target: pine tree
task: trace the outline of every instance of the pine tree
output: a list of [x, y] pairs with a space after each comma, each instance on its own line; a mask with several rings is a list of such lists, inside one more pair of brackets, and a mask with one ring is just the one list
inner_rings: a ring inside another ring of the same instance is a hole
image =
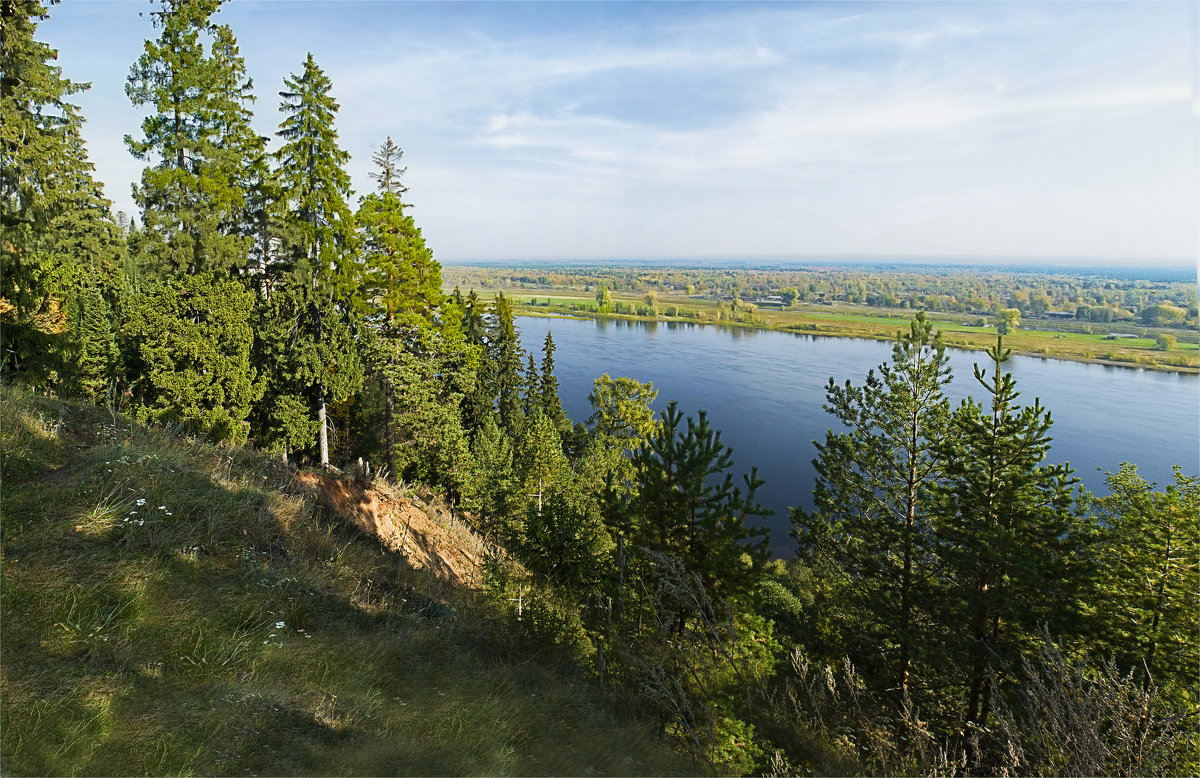
[[[312, 341], [319, 346], [325, 345], [325, 330], [331, 302], [338, 315], [347, 316], [361, 280], [361, 271], [355, 260], [356, 238], [352, 215], [346, 202], [351, 193], [349, 176], [343, 168], [350, 156], [338, 146], [334, 120], [339, 106], [330, 94], [332, 85], [309, 53], [305, 62], [303, 74], [286, 78], [280, 110], [286, 115], [277, 133], [286, 141], [276, 155], [279, 162], [279, 181], [287, 197], [290, 220], [299, 238], [297, 265], [293, 282], [305, 284], [313, 294], [310, 303]], [[314, 385], [320, 463], [329, 465], [327, 410], [329, 389], [323, 373], [315, 378]], [[351, 359], [348, 354], [340, 354], [343, 360]]]
[[1037, 400], [1031, 406], [1017, 406], [1015, 379], [1001, 368], [1011, 353], [1003, 348], [1003, 336], [998, 336], [996, 346], [988, 352], [994, 366], [991, 377], [977, 365], [974, 376], [990, 398], [990, 409], [968, 399], [954, 411], [943, 451], [947, 512], [937, 526], [947, 575], [956, 592], [948, 630], [957, 634], [966, 654], [966, 698], [964, 720], [968, 726], [986, 726], [991, 707], [989, 675], [999, 669], [998, 658], [1016, 659], [1023, 641], [1033, 636], [1044, 623], [1057, 635], [1073, 616], [1074, 592], [1087, 583], [1086, 555], [1078, 553], [1090, 534], [1084, 522], [1075, 516], [1072, 487], [1076, 482], [1069, 465], [1043, 465], [1050, 443], [1051, 415]]
[[686, 419], [686, 429], [680, 428], [684, 418], [673, 401], [660, 416], [659, 426], [635, 456], [639, 489], [630, 507], [634, 518], [633, 543], [679, 557], [690, 571], [699, 575], [712, 599], [725, 599], [749, 591], [767, 559], [767, 528], [746, 526], [748, 520], [769, 515], [753, 498], [762, 483], [755, 469], [743, 477], [746, 491], [734, 486], [732, 473], [732, 450], [721, 443], [720, 432], [710, 427], [705, 411]]
[[863, 386], [828, 384], [826, 410], [848, 428], [843, 432], [829, 431], [814, 463], [817, 474], [813, 513], [793, 508], [792, 520], [801, 555], [813, 568], [830, 570], [835, 602], [855, 637], [851, 651], [859, 667], [878, 666], [881, 652], [888, 672], [881, 686], [898, 690], [897, 708], [908, 703], [910, 670], [917, 647], [929, 639], [931, 618], [924, 604], [937, 599], [938, 557], [934, 529], [941, 505], [936, 489], [944, 466], [938, 449], [948, 427], [950, 408], [942, 387], [951, 380], [943, 343], [922, 311], [893, 347], [892, 361], [869, 373]]
[[1170, 695], [1181, 697], [1194, 707], [1197, 695], [1195, 670], [1200, 664], [1200, 627], [1195, 616], [1200, 610], [1200, 566], [1196, 557], [1200, 542], [1196, 517], [1200, 514], [1200, 478], [1186, 475], [1176, 466], [1173, 483], [1160, 490], [1139, 475], [1136, 467], [1124, 462], [1117, 472], [1105, 474], [1110, 494], [1095, 501], [1102, 527], [1095, 554], [1100, 567], [1092, 617], [1101, 652], [1114, 656], [1122, 669], [1131, 669], [1143, 684], [1153, 683]]

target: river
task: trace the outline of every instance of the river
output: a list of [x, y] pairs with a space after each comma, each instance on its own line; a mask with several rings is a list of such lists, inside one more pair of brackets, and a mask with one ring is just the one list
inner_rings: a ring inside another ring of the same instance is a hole
[[[890, 358], [891, 344], [876, 341], [824, 337], [707, 325], [606, 320], [517, 317], [523, 345], [541, 358], [542, 342], [548, 329], [556, 342], [555, 367], [564, 408], [573, 421], [585, 421], [590, 413], [588, 398], [594, 379], [604, 373], [652, 382], [659, 392], [654, 410], [661, 410], [673, 399], [687, 416], [702, 408], [733, 453], [736, 481], [754, 465], [765, 482], [758, 499], [776, 514], [770, 518], [772, 552], [790, 557], [788, 507], [812, 505], [814, 442], [837, 421], [822, 409], [828, 378], [861, 384], [869, 370]], [[1005, 366], [1016, 377], [1020, 404], [1032, 403], [1036, 396], [1053, 414], [1051, 462], [1069, 462], [1085, 486], [1097, 494], [1105, 493], [1103, 471], [1113, 471], [1125, 460], [1137, 465], [1142, 476], [1161, 485], [1173, 482], [1172, 465], [1179, 464], [1188, 475], [1200, 472], [1200, 376], [1021, 356], [1014, 356]], [[954, 379], [945, 391], [955, 405], [969, 394], [980, 397], [983, 391], [972, 375], [972, 363], [991, 365], [984, 353], [952, 349], [950, 353]]]

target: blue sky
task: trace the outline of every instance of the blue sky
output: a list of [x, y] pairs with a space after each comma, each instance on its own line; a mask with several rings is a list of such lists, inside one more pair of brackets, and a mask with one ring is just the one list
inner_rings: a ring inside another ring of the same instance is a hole
[[[256, 123], [265, 136], [278, 127], [278, 89], [310, 51], [332, 80], [341, 109], [337, 124], [358, 195], [371, 190], [369, 155], [389, 134], [404, 150], [413, 214], [440, 260], [595, 258], [780, 258], [867, 254], [921, 257], [1087, 257], [1194, 263], [1200, 241], [1200, 145], [1194, 3], [806, 3], [360, 2], [233, 0], [217, 16], [233, 27], [257, 90]], [[90, 154], [115, 206], [134, 213], [129, 187], [141, 170], [120, 139], [142, 120], [123, 94], [125, 78], [151, 29], [146, 0], [65, 0], [39, 28], [39, 37], [58, 48], [66, 76], [94, 82], [92, 92], [79, 96]]]

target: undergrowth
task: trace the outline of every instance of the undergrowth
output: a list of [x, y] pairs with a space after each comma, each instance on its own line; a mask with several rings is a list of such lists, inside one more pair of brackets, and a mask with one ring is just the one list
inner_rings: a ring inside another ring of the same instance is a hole
[[445, 774], [690, 774], [699, 768], [668, 750], [631, 711], [600, 695], [595, 679], [522, 639], [472, 591], [437, 582], [317, 507], [284, 466], [249, 449], [219, 447], [181, 438], [171, 430], [141, 427], [101, 408], [70, 404], [0, 387], [1, 609], [3, 658], [0, 666], [0, 773], [79, 775], [150, 774], [274, 775]]

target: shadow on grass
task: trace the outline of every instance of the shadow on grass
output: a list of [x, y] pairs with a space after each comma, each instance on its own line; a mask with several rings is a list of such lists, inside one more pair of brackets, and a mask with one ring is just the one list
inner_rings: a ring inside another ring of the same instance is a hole
[[[689, 774], [697, 770], [653, 740], [649, 726], [627, 720], [599, 695], [590, 678], [508, 638], [503, 620], [490, 615], [476, 592], [432, 577], [316, 507], [276, 462], [249, 452], [189, 443], [157, 430], [135, 430], [129, 440], [98, 444], [79, 457], [65, 478], [36, 480], [44, 468], [6, 477], [4, 564], [0, 565], [4, 647], [0, 694], [4, 771], [19, 774]], [[26, 409], [21, 434], [40, 434], [36, 412]]]

